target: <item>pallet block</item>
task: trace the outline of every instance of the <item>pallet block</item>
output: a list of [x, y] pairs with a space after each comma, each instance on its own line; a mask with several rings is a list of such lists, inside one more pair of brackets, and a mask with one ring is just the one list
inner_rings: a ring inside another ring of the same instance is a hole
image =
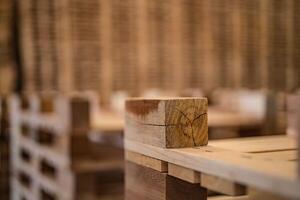
[[[198, 146], [207, 144], [208, 139], [207, 116], [207, 107], [208, 103], [206, 98], [175, 98], [173, 99], [133, 99], [126, 102], [126, 116], [125, 137], [129, 139], [138, 141], [143, 143], [166, 148], [174, 148]], [[141, 134], [142, 131], [146, 134]]]
[[[281, 196], [288, 199], [296, 199], [300, 198], [299, 188], [300, 184], [296, 170], [298, 164], [297, 155], [298, 149], [297, 142], [292, 138], [285, 136], [263, 136], [246, 138], [226, 139], [211, 142], [206, 146], [190, 146], [187, 148], [169, 148], [158, 146], [150, 142], [141, 141], [137, 138], [132, 138], [128, 130], [124, 133], [130, 135], [130, 137], [126, 137], [125, 142], [126, 156], [126, 160], [142, 168], [138, 169], [129, 166], [126, 170], [126, 178], [130, 182], [126, 186], [126, 192], [132, 195], [133, 189], [143, 182], [150, 181], [157, 182], [150, 177], [143, 176], [144, 180], [139, 180], [134, 175], [135, 171], [143, 169], [153, 170], [159, 174], [163, 173], [167, 176], [171, 176], [186, 183], [197, 185], [202, 189], [209, 189], [215, 192], [227, 195], [234, 195], [234, 199], [251, 199], [246, 188], [251, 188], [255, 187], [257, 191], [265, 191], [276, 198]], [[152, 192], [138, 188], [137, 193], [147, 198], [156, 192], [162, 194], [156, 187], [155, 182], [150, 186], [146, 186], [146, 188], [154, 187]], [[137, 137], [149, 134], [146, 129], [140, 129], [139, 135], [134, 135]], [[168, 166], [168, 171], [160, 172], [156, 170], [162, 166]], [[150, 107], [146, 105], [139, 107], [139, 110], [148, 111]], [[163, 188], [163, 195], [167, 192], [166, 188]], [[133, 126], [129, 131], [136, 129]], [[153, 121], [157, 118], [153, 117]], [[144, 120], [148, 118], [141, 118]], [[260, 194], [259, 196], [265, 196]]]
[[[20, 198], [30, 196], [30, 199], [80, 199], [86, 196], [92, 199], [100, 198], [101, 195], [108, 195], [110, 190], [104, 189], [105, 184], [111, 185], [115, 185], [118, 190], [116, 194], [120, 195], [122, 192], [122, 187], [123, 151], [108, 144], [97, 144], [89, 139], [88, 134], [91, 128], [91, 112], [93, 105], [86, 95], [75, 94], [71, 96], [64, 96], [56, 94], [54, 95], [40, 97], [36, 96], [28, 96], [21, 98], [15, 96], [10, 99], [11, 108], [12, 140], [12, 159], [13, 175], [11, 184], [14, 189], [14, 196]], [[106, 152], [110, 152], [109, 156]]]
[[197, 184], [192, 184], [174, 177], [170, 176], [166, 173], [163, 173], [150, 168], [135, 164], [129, 161], [126, 161], [126, 166], [125, 175], [126, 173], [125, 186], [126, 190], [125, 195], [125, 199], [162, 199], [160, 200], [169, 199], [206, 199], [206, 189], [202, 188]]

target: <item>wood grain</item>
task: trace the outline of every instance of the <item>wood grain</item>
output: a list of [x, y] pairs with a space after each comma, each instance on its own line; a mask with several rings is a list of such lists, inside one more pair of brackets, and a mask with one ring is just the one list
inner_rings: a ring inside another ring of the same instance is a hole
[[125, 151], [125, 159], [139, 165], [153, 169], [160, 172], [168, 172], [168, 163], [163, 161], [140, 154], [130, 151]]
[[210, 190], [224, 194], [231, 195], [229, 196], [234, 196], [245, 195], [246, 193], [246, 187], [228, 180], [211, 175], [203, 173], [201, 175], [201, 186], [202, 186]]
[[[297, 177], [297, 166], [296, 162], [276, 160], [269, 160], [257, 159], [249, 153], [243, 153], [210, 146], [193, 148], [175, 149], [166, 149], [127, 140], [125, 140], [125, 148], [132, 151], [136, 151], [148, 156], [152, 157], [200, 172], [214, 175], [231, 181], [238, 182], [242, 184], [255, 186], [264, 190], [294, 198], [299, 198], [300, 196], [299, 190], [300, 184], [296, 179]], [[266, 143], [268, 143], [268, 139], [266, 138], [261, 139]]]
[[125, 137], [128, 139], [138, 141], [143, 143], [166, 148], [176, 148], [197, 146], [206, 145], [208, 141], [207, 112], [207, 98], [175, 98], [173, 99], [131, 99], [126, 102], [126, 116]]
[[135, 164], [131, 162], [127, 161], [126, 163], [125, 194], [125, 200], [137, 200], [141, 199], [154, 200], [172, 200], [193, 199], [202, 200], [206, 199], [206, 189], [202, 188], [197, 184], [192, 184], [173, 177], [169, 176], [165, 173], [162, 173], [152, 169]]
[[200, 183], [200, 173], [193, 170], [170, 163], [168, 163], [168, 173], [169, 175], [180, 179], [191, 183]]

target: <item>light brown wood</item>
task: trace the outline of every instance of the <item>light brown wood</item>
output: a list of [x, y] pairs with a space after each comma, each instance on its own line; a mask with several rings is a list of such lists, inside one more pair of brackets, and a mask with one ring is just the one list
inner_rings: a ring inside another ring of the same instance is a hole
[[[297, 122], [296, 133], [297, 131], [296, 136], [298, 148], [298, 180], [300, 180], [300, 109], [299, 106], [296, 112], [297, 113], [296, 116], [296, 120], [298, 123]], [[298, 103], [300, 100], [300, 96], [298, 96], [298, 101], [299, 99]]]
[[173, 176], [182, 180], [192, 183], [200, 183], [200, 173], [181, 166], [170, 163], [168, 163], [168, 174], [171, 176]]
[[269, 192], [267, 192], [257, 189], [253, 188], [249, 187], [251, 188], [248, 188], [249, 199], [252, 200], [270, 200], [268, 199], [273, 200], [294, 200], [292, 199], [281, 196], [275, 195]]
[[275, 160], [290, 161], [294, 161], [298, 160], [297, 150], [279, 150], [281, 151], [264, 152], [263, 152], [252, 154], [253, 157], [258, 158], [264, 159], [267, 160]]
[[208, 174], [202, 173], [201, 176], [201, 186], [213, 191], [224, 194], [232, 196], [236, 196], [245, 195], [246, 193], [246, 187], [228, 180]]
[[248, 195], [238, 196], [225, 196], [220, 195], [216, 196], [211, 196], [206, 199], [210, 200], [250, 200]]
[[122, 133], [124, 129], [124, 122], [123, 117], [121, 114], [111, 111], [101, 110], [101, 111], [96, 117], [92, 118], [91, 125], [91, 129], [96, 132], [104, 133], [111, 132], [117, 132]]
[[208, 140], [207, 115], [207, 98], [175, 98], [173, 99], [133, 99], [126, 101], [126, 117], [125, 138], [156, 146], [170, 148], [190, 147], [195, 146], [206, 145]]
[[[128, 140], [125, 140], [125, 148], [128, 150], [134, 151], [168, 162], [200, 172], [210, 174], [216, 176], [235, 182], [246, 185], [252, 185], [264, 190], [290, 197], [299, 198], [300, 196], [299, 190], [300, 182], [296, 181], [297, 175], [297, 164], [294, 162], [276, 160], [269, 161], [267, 160], [257, 159], [249, 153], [243, 153], [230, 150], [222, 149], [210, 146], [194, 148], [176, 149], [166, 149], [140, 143]], [[261, 139], [266, 143], [268, 143], [268, 139]]]
[[[107, 174], [110, 170], [119, 171], [119, 184], [122, 184], [122, 173], [120, 173], [123, 169], [123, 150], [112, 146], [104, 141], [100, 144], [93, 142], [86, 136], [90, 129], [90, 107], [91, 103], [88, 97], [77, 95], [65, 96], [61, 95], [52, 99], [53, 101], [39, 97], [27, 98], [31, 100], [27, 106], [22, 107], [21, 99], [17, 97], [10, 98], [11, 114], [11, 118], [12, 156], [12, 179], [16, 183], [20, 181], [16, 175], [20, 171], [25, 173], [32, 180], [30, 185], [29, 192], [33, 199], [40, 199], [40, 186], [50, 195], [54, 196], [58, 199], [76, 199], [77, 194], [84, 195], [98, 194], [100, 190], [93, 190], [93, 187], [103, 181], [96, 180], [99, 173]], [[88, 185], [80, 183], [80, 174], [94, 174], [95, 183]], [[16, 200], [23, 196], [17, 190]], [[87, 191], [83, 191], [80, 185], [82, 184]], [[15, 184], [11, 184], [14, 189]]]
[[206, 189], [202, 188], [197, 184], [193, 184], [189, 183], [168, 175], [149, 168], [138, 165], [128, 161], [124, 164], [126, 165], [125, 170], [126, 177], [125, 180], [125, 199], [130, 200], [148, 199], [151, 200], [171, 200], [192, 199], [203, 200], [207, 198]]
[[[100, 31], [101, 35], [101, 61], [101, 84], [100, 89], [101, 87], [101, 92], [100, 96], [102, 101], [101, 103], [105, 105], [109, 105], [109, 99], [111, 95], [112, 91], [113, 84], [112, 80], [113, 74], [112, 68], [113, 64], [112, 57], [112, 1], [110, 0], [102, 0], [100, 8], [101, 18], [100, 18], [102, 26], [99, 26]], [[106, 28], [101, 28], [104, 27]]]
[[210, 141], [209, 144], [210, 145], [214, 147], [222, 148], [236, 151], [241, 152], [253, 153], [258, 152], [266, 152], [280, 150], [293, 150], [297, 149], [297, 145], [295, 140], [292, 138], [285, 135], [281, 135], [277, 136], [262, 136], [258, 137], [240, 138], [229, 139]]
[[168, 172], [168, 163], [163, 161], [140, 154], [130, 151], [125, 151], [125, 159], [132, 162], [142, 166], [150, 168], [160, 172]]

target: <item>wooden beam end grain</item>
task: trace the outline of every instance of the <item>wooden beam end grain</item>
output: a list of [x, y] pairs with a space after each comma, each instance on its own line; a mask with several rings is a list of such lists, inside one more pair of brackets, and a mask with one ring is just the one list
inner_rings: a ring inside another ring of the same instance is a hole
[[166, 148], [175, 148], [192, 147], [206, 145], [208, 142], [207, 109], [207, 98], [169, 98], [167, 99], [131, 99], [126, 101], [126, 117], [125, 138], [155, 146]]

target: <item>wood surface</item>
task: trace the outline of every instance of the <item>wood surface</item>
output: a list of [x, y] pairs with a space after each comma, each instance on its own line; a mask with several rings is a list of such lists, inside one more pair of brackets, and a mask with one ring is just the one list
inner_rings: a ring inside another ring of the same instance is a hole
[[248, 188], [248, 195], [250, 200], [270, 200], [268, 199], [273, 200], [295, 200], [293, 199], [287, 198], [283, 196], [275, 195], [269, 192], [268, 192], [254, 188]]
[[244, 138], [237, 138], [231, 139], [217, 140], [211, 141], [210, 140], [209, 145], [214, 147], [233, 150], [239, 152], [255, 153], [260, 152], [267, 152], [279, 150], [293, 150], [297, 149], [297, 145], [295, 140], [292, 138], [285, 135], [280, 135], [278, 136], [263, 136]]
[[[298, 181], [300, 178], [300, 108], [298, 108], [297, 113], [297, 118], [296, 120], [298, 121], [297, 125], [298, 123], [297, 128], [297, 134], [296, 138], [297, 137], [298, 153]], [[300, 100], [300, 96], [298, 99]]]
[[126, 122], [125, 133], [125, 138], [160, 147], [171, 148], [189, 147], [196, 146], [206, 145], [208, 141], [207, 112], [207, 98], [175, 98], [173, 99], [133, 99], [126, 101], [126, 114], [125, 118]]
[[[212, 146], [178, 149], [166, 149], [144, 144], [129, 140], [125, 140], [125, 149], [133, 151], [149, 156], [190, 169], [196, 171], [213, 175], [233, 182], [237, 182], [244, 185], [254, 186], [263, 190], [271, 192], [275, 194], [282, 195], [292, 198], [299, 198], [300, 196], [299, 189], [300, 183], [297, 179], [297, 163], [293, 161], [273, 160], [255, 158], [255, 153], [245, 153], [230, 149], [230, 145], [228, 145], [228, 149], [225, 149]], [[257, 140], [257, 143], [271, 144], [274, 138], [270, 137], [262, 137], [261, 141]], [[277, 140], [277, 145], [281, 146], [282, 150], [288, 149], [280, 143], [286, 139], [278, 140], [276, 135], [274, 140]], [[270, 150], [270, 146], [266, 146], [266, 150], [261, 147], [259, 152], [264, 152]], [[280, 148], [271, 148], [275, 151], [280, 151]], [[242, 146], [247, 146], [245, 142]], [[252, 142], [250, 137], [250, 144]], [[250, 148], [251, 152], [254, 150]], [[272, 144], [276, 146], [276, 143]], [[295, 146], [290, 147], [295, 148]]]
[[141, 165], [155, 170], [161, 172], [168, 172], [168, 165], [166, 162], [140, 154], [130, 151], [125, 151], [125, 159], [128, 161], [130, 161], [138, 165]]
[[[93, 190], [99, 183], [103, 183], [103, 179], [99, 179], [92, 184], [81, 184], [79, 175], [86, 174], [106, 173], [111, 170], [123, 171], [123, 149], [114, 147], [102, 140], [100, 144], [87, 137], [87, 134], [90, 130], [90, 119], [91, 103], [88, 97], [74, 95], [66, 96], [60, 95], [51, 99], [38, 97], [30, 98], [29, 105], [23, 106], [20, 98], [14, 96], [10, 100], [11, 119], [12, 157], [12, 186], [15, 197], [19, 199], [23, 196], [35, 200], [43, 198], [58, 199], [80, 199], [87, 196], [97, 196], [103, 188], [99, 186], [98, 190]], [[31, 184], [23, 190], [24, 186], [16, 175], [21, 172], [31, 180]], [[122, 178], [118, 184], [122, 185]], [[118, 176], [123, 178], [123, 175]], [[41, 190], [43, 195], [41, 196]]]
[[236, 196], [245, 195], [246, 193], [246, 187], [241, 185], [237, 183], [232, 182], [222, 178], [207, 174], [203, 173], [201, 175], [201, 186], [208, 189], [219, 193], [228, 195], [232, 196]]
[[194, 171], [187, 168], [183, 167], [170, 163], [168, 163], [168, 174], [171, 176], [173, 176], [182, 180], [192, 183], [200, 183], [200, 176], [201, 176], [199, 172]]
[[199, 200], [206, 199], [206, 189], [202, 188], [197, 184], [192, 184], [173, 177], [169, 176], [165, 173], [160, 172], [140, 165], [135, 164], [129, 161], [126, 161], [126, 165], [125, 176], [126, 174], [125, 183], [125, 199], [131, 200], [140, 199], [158, 200], [195, 199]]
[[230, 196], [222, 195], [218, 195], [216, 196], [211, 196], [206, 199], [211, 200], [250, 200], [248, 195], [236, 196]]
[[[243, 128], [260, 127], [264, 121], [255, 117], [249, 115], [236, 112], [220, 110], [221, 109], [212, 109], [208, 108], [208, 128], [221, 128], [233, 129], [235, 130], [239, 128]], [[96, 118], [92, 119], [92, 129], [96, 131], [103, 132], [109, 131], [110, 132], [122, 132], [125, 126], [124, 124], [124, 120], [121, 115], [112, 111], [108, 110], [103, 110]], [[236, 131], [234, 131], [233, 135], [236, 135]]]

